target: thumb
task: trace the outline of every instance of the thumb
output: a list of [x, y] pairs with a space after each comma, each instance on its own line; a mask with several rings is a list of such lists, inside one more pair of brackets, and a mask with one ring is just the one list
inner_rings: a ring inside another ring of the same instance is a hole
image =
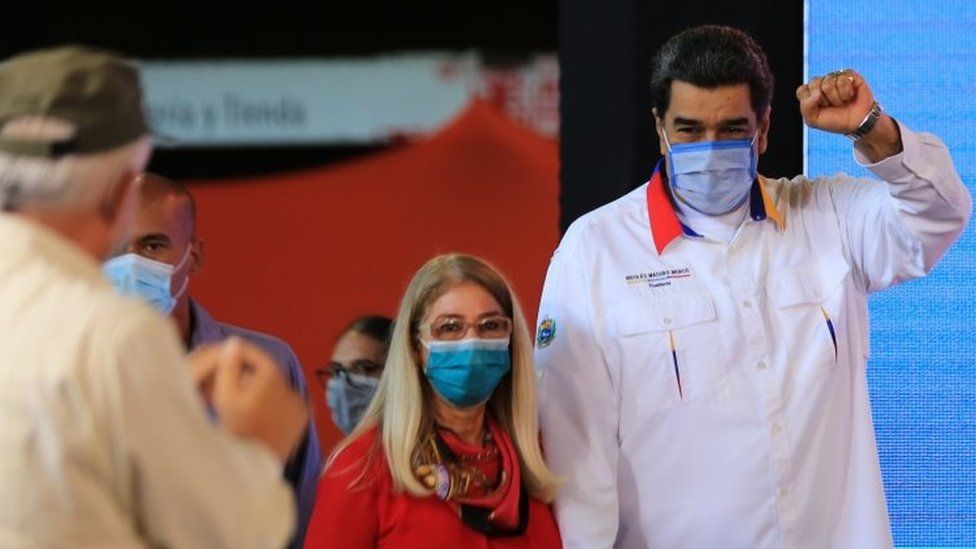
[[809, 84], [803, 84], [797, 88], [796, 94], [799, 104], [801, 115], [805, 121], [815, 120], [821, 107], [822, 93], [819, 86], [813, 86]]
[[191, 376], [196, 385], [198, 386], [211, 382], [216, 372], [221, 345], [203, 345], [195, 349], [188, 355], [187, 359], [189, 363]]
[[239, 339], [231, 337], [221, 346], [217, 361], [217, 366], [214, 385], [214, 402], [218, 405], [232, 401], [239, 389], [244, 371], [244, 362], [242, 345]]

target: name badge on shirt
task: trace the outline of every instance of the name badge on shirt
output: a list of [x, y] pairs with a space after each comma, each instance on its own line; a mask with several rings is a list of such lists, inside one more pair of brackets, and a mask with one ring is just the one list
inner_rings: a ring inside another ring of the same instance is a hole
[[676, 268], [636, 273], [624, 276], [626, 283], [631, 286], [645, 286], [654, 288], [668, 286], [692, 278], [692, 273], [688, 267], [682, 268]]

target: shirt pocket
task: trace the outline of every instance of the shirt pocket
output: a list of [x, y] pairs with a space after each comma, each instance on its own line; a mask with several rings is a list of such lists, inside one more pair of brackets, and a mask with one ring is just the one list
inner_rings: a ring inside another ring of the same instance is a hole
[[803, 378], [831, 371], [838, 363], [847, 363], [841, 359], [848, 343], [845, 339], [843, 308], [845, 294], [844, 281], [850, 270], [848, 263], [839, 252], [771, 274], [767, 282], [767, 291], [771, 307], [771, 326], [780, 333], [774, 335], [776, 341], [784, 345], [782, 358], [792, 374]]
[[633, 395], [636, 401], [632, 403], [644, 415], [661, 412], [682, 404], [711, 402], [729, 399], [728, 374], [723, 359], [723, 347], [715, 306], [711, 295], [704, 292], [684, 292], [663, 296], [643, 296], [620, 303], [616, 308], [616, 342], [621, 359], [622, 392], [623, 398]]

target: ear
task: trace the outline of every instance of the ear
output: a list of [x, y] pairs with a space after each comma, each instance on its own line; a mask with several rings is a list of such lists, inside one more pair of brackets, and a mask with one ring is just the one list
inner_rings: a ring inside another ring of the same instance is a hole
[[667, 149], [664, 136], [664, 122], [657, 110], [656, 107], [652, 108], [652, 113], [655, 123], [655, 129], [658, 137], [659, 147], [659, 151], [662, 157], [667, 157]]
[[[120, 222], [124, 224], [129, 224], [134, 216], [134, 209], [138, 195], [139, 178], [135, 172], [128, 170], [122, 174], [103, 199], [99, 212], [108, 226], [113, 226]], [[119, 219], [126, 216], [130, 219]]]
[[191, 241], [190, 256], [190, 263], [191, 262], [189, 271], [190, 275], [194, 275], [202, 269], [204, 264], [205, 250], [205, 242], [203, 239], [195, 238]]
[[411, 337], [411, 351], [417, 369], [422, 375], [425, 369], [427, 354], [426, 348], [424, 346], [417, 338]]
[[411, 342], [411, 347], [415, 363], [421, 371], [424, 369], [425, 359], [425, 355], [423, 345], [416, 341]]
[[759, 122], [758, 127], [757, 152], [761, 155], [767, 150], [768, 144], [768, 133], [770, 128], [771, 114], [771, 106], [768, 106], [765, 111]]
[[329, 377], [329, 373], [326, 367], [320, 367], [313, 370], [313, 375], [316, 379], [321, 387], [325, 388], [327, 384], [325, 379]]

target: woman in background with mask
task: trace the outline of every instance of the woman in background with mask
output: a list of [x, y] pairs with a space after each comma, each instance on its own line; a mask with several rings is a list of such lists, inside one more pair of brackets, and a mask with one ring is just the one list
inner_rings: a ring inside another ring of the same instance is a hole
[[319, 486], [318, 501], [306, 540], [305, 548], [428, 547], [561, 547], [559, 534], [549, 506], [559, 482], [544, 462], [539, 443], [532, 341], [518, 303], [504, 279], [486, 263], [467, 255], [438, 256], [423, 266], [410, 282], [395, 322], [388, 359], [376, 395], [359, 424], [332, 454]]
[[335, 345], [329, 365], [315, 371], [316, 376], [325, 389], [327, 403], [333, 421], [344, 435], [348, 435], [358, 423], [376, 391], [386, 358], [392, 322], [390, 318], [382, 316], [365, 316], [356, 319], [342, 332]]

